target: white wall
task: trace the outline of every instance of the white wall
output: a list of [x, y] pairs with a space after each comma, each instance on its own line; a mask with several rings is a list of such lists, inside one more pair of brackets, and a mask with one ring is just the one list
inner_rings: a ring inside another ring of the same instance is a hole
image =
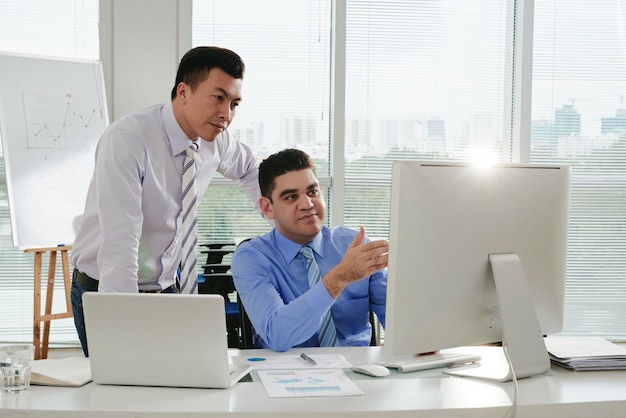
[[110, 120], [113, 121], [126, 114], [149, 105], [169, 101], [180, 59], [191, 47], [191, 0], [100, 0], [100, 54], [103, 65]]

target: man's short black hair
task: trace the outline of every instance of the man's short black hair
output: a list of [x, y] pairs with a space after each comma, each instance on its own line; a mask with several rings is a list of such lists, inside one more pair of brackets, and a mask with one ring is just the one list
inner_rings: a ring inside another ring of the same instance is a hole
[[292, 171], [296, 171], [310, 169], [316, 174], [314, 165], [310, 156], [306, 153], [297, 149], [285, 149], [269, 156], [259, 164], [259, 184], [262, 196], [267, 197], [271, 202], [271, 196], [275, 186], [275, 178]]
[[227, 49], [213, 46], [201, 46], [192, 49], [185, 54], [181, 60], [178, 69], [175, 84], [172, 90], [171, 97], [172, 100], [177, 96], [177, 86], [182, 82], [188, 84], [191, 88], [193, 92], [197, 86], [208, 77], [209, 72], [214, 68], [219, 68], [236, 79], [243, 79], [245, 68], [244, 62], [239, 55], [232, 51]]

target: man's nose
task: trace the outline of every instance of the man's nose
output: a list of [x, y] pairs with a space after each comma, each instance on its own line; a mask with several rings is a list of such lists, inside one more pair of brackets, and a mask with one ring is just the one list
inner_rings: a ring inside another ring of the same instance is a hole
[[232, 117], [233, 112], [229, 103], [224, 103], [219, 106], [218, 110], [219, 114], [219, 118], [222, 120], [229, 121], [233, 118]]

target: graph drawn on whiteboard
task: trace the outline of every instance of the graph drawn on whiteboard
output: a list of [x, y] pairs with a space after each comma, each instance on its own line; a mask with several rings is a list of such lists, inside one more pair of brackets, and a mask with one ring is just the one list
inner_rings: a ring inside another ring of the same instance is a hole
[[57, 149], [72, 150], [80, 150], [88, 147], [87, 140], [89, 136], [88, 130], [94, 126], [101, 130], [101, 125], [98, 120], [101, 111], [100, 104], [91, 99], [74, 97], [73, 93], [68, 93], [63, 96], [49, 96], [41, 94], [31, 94], [23, 92], [23, 103], [26, 127], [27, 148], [32, 149], [53, 150]]
[[70, 60], [21, 55], [0, 55], [0, 130], [6, 174], [14, 248], [19, 249], [42, 248], [72, 244], [81, 220], [89, 183], [93, 170], [93, 161], [97, 141], [108, 124], [108, 116], [104, 91], [104, 81], [101, 64], [96, 61]]

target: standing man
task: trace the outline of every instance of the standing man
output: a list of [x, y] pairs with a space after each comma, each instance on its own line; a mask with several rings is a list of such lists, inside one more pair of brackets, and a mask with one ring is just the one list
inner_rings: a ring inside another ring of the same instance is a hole
[[262, 195], [260, 207], [265, 216], [275, 222], [275, 228], [266, 234], [241, 244], [234, 253], [232, 261], [232, 272], [236, 288], [251, 321], [256, 335], [255, 346], [284, 351], [296, 346], [364, 346], [370, 344], [371, 330], [368, 311], [374, 311], [384, 326], [387, 280], [388, 244], [387, 240], [369, 241], [362, 227], [357, 231], [340, 226], [329, 228], [324, 225], [326, 209], [322, 191], [312, 161], [306, 153], [295, 149], [287, 149], [270, 156], [259, 165], [259, 182]]
[[[216, 47], [197, 47], [186, 53], [180, 62], [171, 96], [171, 102], [155, 105], [128, 115], [111, 124], [100, 137], [95, 156], [95, 167], [88, 193], [82, 223], [75, 240], [72, 253], [73, 275], [71, 298], [75, 323], [84, 353], [88, 357], [81, 296], [85, 291], [122, 292], [178, 293], [177, 270], [183, 258], [182, 249], [185, 240], [183, 222], [183, 167], [192, 156], [195, 162], [195, 197], [199, 203], [214, 173], [218, 172], [227, 178], [236, 180], [253, 202], [258, 202], [260, 194], [258, 187], [258, 163], [250, 149], [238, 141], [227, 130], [242, 99], [242, 83], [245, 67], [240, 57], [232, 51]], [[196, 264], [184, 268], [195, 274]], [[188, 292], [195, 293], [195, 277]], [[189, 253], [195, 255], [195, 242]], [[195, 232], [195, 212], [192, 221]], [[187, 155], [190, 147], [194, 150]]]

